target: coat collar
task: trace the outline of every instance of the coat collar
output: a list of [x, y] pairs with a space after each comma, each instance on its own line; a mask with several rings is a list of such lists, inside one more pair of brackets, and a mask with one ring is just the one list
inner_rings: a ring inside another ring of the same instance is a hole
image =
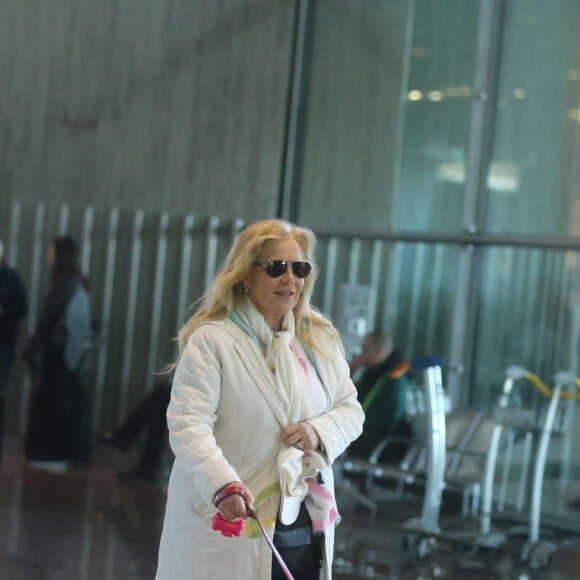
[[273, 383], [274, 379], [272, 372], [269, 368], [258, 344], [244, 331], [239, 328], [230, 318], [226, 320], [206, 323], [220, 328], [231, 336], [234, 340], [233, 347], [242, 363], [250, 375], [254, 379], [253, 383], [260, 393], [270, 408], [277, 422], [283, 427], [288, 426], [288, 420], [282, 403], [275, 392]]

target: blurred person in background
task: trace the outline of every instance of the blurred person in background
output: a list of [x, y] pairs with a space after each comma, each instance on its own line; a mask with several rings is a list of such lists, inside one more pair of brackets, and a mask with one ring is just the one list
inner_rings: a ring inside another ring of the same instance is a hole
[[19, 331], [19, 321], [27, 315], [27, 298], [25, 289], [22, 279], [16, 270], [8, 266], [5, 259], [4, 243], [0, 239], [0, 457], [2, 453], [4, 432], [5, 404], [9, 375], [13, 366]]
[[118, 428], [113, 431], [106, 431], [100, 434], [99, 441], [104, 444], [122, 451], [128, 450], [136, 439], [144, 432], [145, 440], [140, 451], [139, 459], [135, 468], [116, 474], [119, 478], [127, 481], [140, 480], [151, 482], [158, 481], [160, 475], [159, 470], [161, 465], [163, 454], [168, 442], [168, 435], [166, 413], [170, 398], [171, 383], [167, 380], [159, 379], [154, 387]]
[[25, 358], [33, 379], [33, 391], [24, 451], [32, 466], [61, 471], [66, 469], [68, 462], [87, 462], [90, 454], [90, 416], [88, 400], [81, 377], [83, 359], [91, 344], [91, 321], [90, 300], [85, 281], [81, 273], [79, 245], [71, 236], [62, 236], [54, 239], [48, 250], [47, 257], [50, 268], [51, 286], [39, 315], [35, 332], [25, 353]]
[[[358, 398], [365, 412], [366, 418], [362, 435], [350, 445], [348, 453], [353, 456], [368, 458], [378, 443], [388, 436], [393, 436], [410, 439], [412, 435], [412, 428], [406, 416], [406, 401], [409, 378], [408, 374], [411, 369], [411, 365], [394, 346], [392, 337], [382, 332], [373, 332], [364, 337], [361, 353], [352, 359], [350, 366], [358, 393]], [[408, 446], [402, 442], [389, 445], [382, 457], [382, 461], [395, 462], [402, 458]]]

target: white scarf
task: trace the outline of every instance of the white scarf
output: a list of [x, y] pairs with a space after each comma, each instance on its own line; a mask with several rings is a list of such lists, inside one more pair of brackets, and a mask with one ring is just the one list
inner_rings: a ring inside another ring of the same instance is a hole
[[290, 348], [290, 343], [295, 337], [295, 321], [293, 311], [288, 312], [285, 316], [282, 323], [282, 330], [275, 332], [271, 330], [263, 316], [257, 309], [251, 300], [246, 297], [236, 309], [242, 319], [254, 333], [266, 358], [267, 363], [274, 376], [273, 387], [276, 395], [282, 403], [289, 425], [308, 419], [312, 416], [312, 410], [309, 384], [306, 376], [298, 361]]

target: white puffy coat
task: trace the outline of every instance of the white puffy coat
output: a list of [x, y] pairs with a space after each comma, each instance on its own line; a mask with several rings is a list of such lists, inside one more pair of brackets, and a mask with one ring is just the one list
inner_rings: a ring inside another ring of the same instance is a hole
[[[230, 320], [203, 324], [191, 336], [177, 366], [167, 413], [171, 448], [176, 455], [169, 483], [166, 511], [160, 545], [156, 580], [266, 580], [271, 578], [271, 551], [251, 520], [247, 520], [245, 533], [239, 538], [227, 538], [211, 529], [211, 520], [216, 511], [213, 502], [214, 493], [230, 481], [241, 480], [253, 493], [258, 516], [272, 536], [280, 499], [276, 461], [281, 444], [278, 434], [287, 423], [282, 406], [272, 389], [273, 376], [257, 344]], [[345, 360], [337, 343], [331, 360], [318, 357], [317, 366], [327, 397], [327, 409], [323, 414], [309, 419], [320, 437], [328, 465], [323, 477], [332, 483], [332, 463], [361, 432], [364, 416]], [[325, 535], [322, 579], [330, 579], [335, 530], [330, 528]]]

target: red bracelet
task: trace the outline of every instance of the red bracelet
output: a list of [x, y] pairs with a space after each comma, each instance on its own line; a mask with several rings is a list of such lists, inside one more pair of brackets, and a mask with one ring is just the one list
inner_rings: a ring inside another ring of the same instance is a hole
[[229, 496], [234, 495], [239, 495], [245, 499], [246, 495], [246, 491], [245, 487], [241, 484], [236, 483], [232, 483], [226, 485], [215, 494], [214, 499], [214, 506], [217, 507], [219, 503]]

